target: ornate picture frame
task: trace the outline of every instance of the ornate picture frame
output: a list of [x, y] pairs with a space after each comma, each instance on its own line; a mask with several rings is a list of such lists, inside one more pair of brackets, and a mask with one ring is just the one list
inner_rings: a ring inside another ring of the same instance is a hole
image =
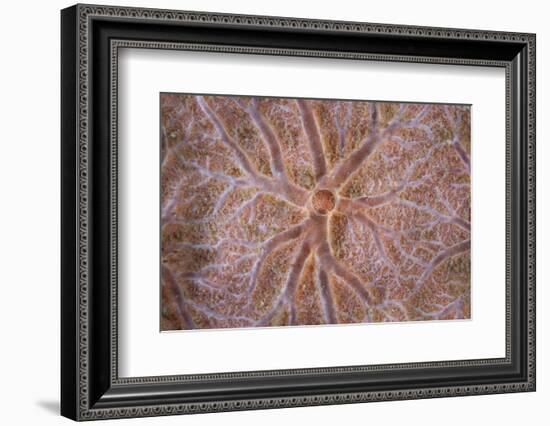
[[[532, 391], [535, 387], [535, 34], [345, 22], [87, 5], [77, 5], [61, 11], [62, 92], [61, 151], [62, 234], [61, 331], [61, 414], [74, 420], [86, 420], [255, 409]], [[506, 70], [506, 213], [506, 278], [506, 350], [503, 358], [491, 358], [344, 366], [338, 365], [310, 368], [120, 378], [118, 343], [118, 204], [120, 199], [118, 181], [118, 54], [123, 48], [214, 52], [395, 62], [494, 67]]]

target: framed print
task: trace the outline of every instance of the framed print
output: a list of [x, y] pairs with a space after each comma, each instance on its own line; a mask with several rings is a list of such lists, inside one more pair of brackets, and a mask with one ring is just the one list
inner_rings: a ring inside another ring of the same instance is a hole
[[61, 11], [62, 85], [62, 338], [61, 413], [69, 419], [83, 420], [485, 394], [535, 390], [535, 35], [531, 34], [84, 5], [76, 5]]

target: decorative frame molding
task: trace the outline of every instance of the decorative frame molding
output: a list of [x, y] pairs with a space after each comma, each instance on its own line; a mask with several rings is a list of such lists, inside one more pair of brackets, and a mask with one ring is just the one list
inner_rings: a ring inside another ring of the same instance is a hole
[[[535, 390], [535, 35], [518, 33], [346, 22], [83, 5], [77, 5], [62, 11], [62, 372], [62, 414], [76, 420], [160, 415], [468, 395]], [[125, 378], [118, 378], [117, 277], [117, 171], [118, 49], [127, 47], [306, 56], [349, 59], [503, 67], [506, 71], [506, 193], [507, 201], [506, 224], [506, 358], [441, 362], [196, 375]], [[238, 44], [214, 43], [204, 31], [214, 27], [233, 35]], [[335, 49], [307, 45], [299, 35], [313, 33], [330, 40]], [[432, 379], [433, 386], [420, 387], [407, 380], [407, 372], [424, 373]], [[488, 375], [465, 385], [452, 384], [479, 369], [486, 369]], [[267, 34], [262, 46], [253, 44], [248, 38], [248, 32]], [[223, 391], [223, 386], [236, 379], [244, 383], [238, 392]], [[327, 391], [335, 377], [348, 380], [335, 391]], [[415, 55], [405, 54], [398, 49], [414, 45]], [[361, 50], [357, 49], [357, 40], [370, 42]], [[312, 384], [305, 390], [298, 389], [303, 380]], [[380, 386], [380, 373], [391, 377]], [[171, 28], [186, 30], [177, 38]], [[153, 41], [140, 36], [155, 34]], [[128, 29], [133, 22], [139, 29]], [[290, 45], [289, 38], [299, 39]]]

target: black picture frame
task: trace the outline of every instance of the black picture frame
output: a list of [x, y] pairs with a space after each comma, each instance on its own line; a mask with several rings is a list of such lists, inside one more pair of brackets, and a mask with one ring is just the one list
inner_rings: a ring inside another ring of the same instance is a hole
[[[62, 246], [61, 309], [61, 414], [75, 420], [82, 420], [285, 407], [529, 391], [535, 391], [535, 34], [330, 21], [87, 5], [76, 5], [61, 11], [62, 92], [61, 137]], [[318, 369], [264, 371], [183, 376], [119, 378], [117, 352], [117, 154], [116, 137], [117, 51], [122, 47], [173, 49], [307, 56], [367, 60], [503, 67], [506, 71], [506, 189], [507, 197], [506, 226], [506, 354], [505, 358], [367, 366], [328, 366]]]

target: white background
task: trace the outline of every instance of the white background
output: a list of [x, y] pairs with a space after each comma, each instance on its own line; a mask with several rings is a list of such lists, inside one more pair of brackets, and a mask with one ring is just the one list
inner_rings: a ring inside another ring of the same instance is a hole
[[[384, 363], [505, 357], [505, 172], [505, 74], [502, 68], [473, 67], [420, 64], [382, 63], [291, 57], [246, 56], [211, 53], [124, 49], [119, 55], [119, 173], [120, 177], [119, 290], [119, 374], [125, 377], [258, 370], [324, 367]], [[158, 101], [160, 91], [227, 94], [231, 93], [351, 99], [403, 100], [421, 102], [472, 103], [472, 319], [457, 321], [426, 321], [402, 323], [357, 324], [352, 326], [284, 327], [261, 329], [206, 330], [159, 334], [159, 270], [158, 205], [150, 201], [159, 199]], [[491, 252], [490, 258], [481, 254]]]
[[[0, 85], [1, 124], [0, 129], [0, 175], [2, 201], [0, 227], [1, 273], [0, 321], [2, 334], [2, 350], [0, 354], [0, 389], [2, 424], [69, 424], [68, 420], [58, 417], [59, 367], [59, 9], [71, 3], [56, 0], [47, 2], [11, 2], [3, 5], [2, 40], [2, 61]], [[119, 420], [120, 424], [141, 424], [238, 425], [315, 423], [321, 425], [339, 423], [367, 423], [441, 425], [468, 425], [486, 421], [500, 425], [547, 424], [550, 395], [549, 347], [550, 335], [549, 293], [546, 286], [550, 277], [550, 229], [545, 218], [550, 217], [550, 171], [547, 165], [550, 160], [550, 149], [547, 143], [550, 128], [545, 119], [550, 113], [547, 78], [550, 73], [550, 34], [543, 2], [539, 0], [485, 2], [465, 0], [444, 5], [439, 1], [360, 2], [356, 0], [322, 1], [279, 0], [268, 2], [238, 0], [140, 1], [119, 2], [143, 6], [379, 22], [537, 32], [538, 161], [538, 290], [537, 295], [538, 333], [538, 389], [536, 393], [306, 408], [149, 419]], [[104, 0], [108, 4], [120, 3]]]

